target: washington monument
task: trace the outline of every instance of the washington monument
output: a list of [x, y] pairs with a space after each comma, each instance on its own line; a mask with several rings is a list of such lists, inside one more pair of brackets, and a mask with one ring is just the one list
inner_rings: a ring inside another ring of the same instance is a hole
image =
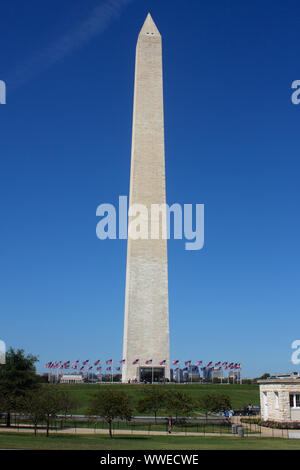
[[[128, 235], [126, 281], [123, 356], [125, 363], [122, 370], [122, 381], [142, 380], [141, 371], [153, 377], [155, 370], [157, 380], [163, 376], [170, 379], [169, 334], [168, 278], [167, 242], [164, 230], [164, 224], [159, 222], [159, 234], [154, 238], [150, 228], [150, 207], [154, 204], [161, 206], [161, 221], [165, 217], [164, 208], [166, 201], [165, 176], [164, 116], [163, 105], [162, 50], [161, 36], [150, 14], [148, 15], [138, 37], [136, 53], [133, 123], [129, 207], [138, 204], [148, 208], [149, 219], [143, 222], [149, 223], [149, 239], [136, 239]], [[135, 218], [129, 211], [128, 226]]]

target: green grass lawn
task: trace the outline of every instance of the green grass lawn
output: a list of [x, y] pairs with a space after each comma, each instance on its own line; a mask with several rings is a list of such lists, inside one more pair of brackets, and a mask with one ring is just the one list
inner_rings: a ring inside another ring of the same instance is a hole
[[63, 450], [173, 450], [257, 450], [300, 450], [300, 440], [294, 439], [285, 439], [257, 438], [251, 437], [242, 439], [234, 437], [192, 437], [158, 436], [119, 436], [111, 439], [107, 436], [97, 435], [78, 436], [61, 435], [57, 436], [53, 434], [48, 438], [44, 435], [39, 435], [35, 437], [31, 434], [26, 434], [21, 433], [0, 433], [0, 448], [2, 449]]
[[[218, 385], [220, 384], [210, 385], [191, 384], [185, 385], [171, 385], [156, 385], [162, 387], [166, 390], [179, 390], [193, 397], [198, 397], [208, 392], [226, 394], [231, 398], [233, 408], [238, 409], [250, 403], [254, 405], [259, 405], [259, 389], [258, 385]], [[79, 399], [81, 404], [79, 409], [75, 411], [78, 414], [84, 414], [87, 408], [89, 398], [101, 387], [113, 387], [114, 390], [124, 390], [130, 394], [135, 401], [142, 397], [142, 385], [126, 385], [116, 384], [112, 385], [84, 384], [60, 384], [59, 389], [66, 390]]]

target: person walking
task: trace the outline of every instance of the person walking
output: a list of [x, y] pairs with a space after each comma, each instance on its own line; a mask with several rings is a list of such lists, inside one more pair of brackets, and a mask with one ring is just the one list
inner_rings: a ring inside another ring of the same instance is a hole
[[171, 434], [172, 430], [172, 423], [173, 425], [172, 420], [172, 416], [170, 416], [168, 422], [168, 434]]

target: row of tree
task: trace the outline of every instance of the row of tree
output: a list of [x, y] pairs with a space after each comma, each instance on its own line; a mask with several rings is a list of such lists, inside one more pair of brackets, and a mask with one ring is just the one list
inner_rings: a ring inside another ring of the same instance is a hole
[[[5, 413], [7, 426], [11, 425], [11, 413], [17, 413], [25, 415], [33, 424], [36, 435], [39, 422], [45, 423], [48, 437], [51, 425], [59, 414], [65, 418], [79, 408], [80, 403], [69, 392], [63, 391], [58, 386], [42, 385], [39, 381], [34, 364], [37, 360], [36, 356], [29, 355], [25, 356], [23, 350], [15, 351], [11, 348], [6, 355], [6, 364], [0, 367], [0, 413]], [[153, 413], [156, 421], [158, 413], [163, 413], [176, 418], [180, 416], [184, 417], [189, 416], [193, 413], [199, 411], [204, 411], [207, 418], [207, 413], [231, 409], [231, 403], [228, 396], [219, 394], [204, 394], [194, 399], [183, 392], [167, 390], [163, 387], [146, 385], [141, 387], [142, 395], [136, 404], [126, 391], [104, 387], [91, 397], [87, 412], [88, 416], [101, 418], [107, 422], [110, 435], [111, 437], [113, 420], [118, 419], [130, 421], [136, 411], [140, 413]]]
[[113, 420], [117, 418], [122, 419], [131, 420], [135, 408], [139, 413], [153, 413], [155, 417], [155, 423], [159, 412], [175, 417], [176, 421], [180, 417], [186, 417], [198, 411], [204, 411], [206, 419], [209, 412], [216, 412], [231, 409], [231, 403], [228, 396], [219, 394], [204, 394], [197, 398], [193, 398], [186, 394], [178, 391], [165, 391], [164, 388], [157, 386], [144, 386], [142, 389], [143, 395], [138, 401], [135, 406], [129, 394], [124, 391], [119, 391], [111, 389], [104, 389], [99, 391], [91, 397], [88, 413], [90, 416], [101, 417], [107, 422], [110, 436], [112, 437], [112, 428]]

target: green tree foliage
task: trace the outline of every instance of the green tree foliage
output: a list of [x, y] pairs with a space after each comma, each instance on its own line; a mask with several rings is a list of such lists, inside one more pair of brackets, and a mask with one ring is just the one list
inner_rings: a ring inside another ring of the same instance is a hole
[[256, 380], [265, 380], [269, 378], [270, 378], [270, 374], [269, 373], [265, 373], [260, 377], [256, 378]]
[[6, 355], [6, 363], [0, 366], [0, 387], [1, 405], [2, 411], [7, 412], [7, 426], [10, 426], [10, 417], [12, 412], [17, 411], [22, 399], [28, 391], [36, 390], [40, 386], [38, 382], [38, 377], [36, 374], [35, 363], [38, 359], [34, 355], [29, 354], [25, 357], [24, 350], [20, 349], [16, 351], [12, 348], [10, 348]]
[[155, 419], [156, 423], [157, 414], [159, 411], [165, 408], [166, 397], [167, 395], [165, 391], [159, 386], [147, 386], [143, 388], [143, 397], [138, 402], [137, 406], [137, 410], [142, 413], [154, 413]]
[[124, 420], [130, 421], [132, 417], [133, 413], [133, 409], [131, 401], [129, 395], [124, 391], [119, 391], [106, 388], [108, 389], [101, 390], [96, 393], [91, 397], [87, 414], [91, 416], [96, 416], [101, 417], [107, 422], [109, 430], [109, 434], [112, 439], [112, 424], [114, 419], [118, 418]]
[[198, 408], [205, 412], [206, 419], [209, 412], [217, 412], [231, 409], [232, 406], [230, 398], [227, 395], [219, 394], [208, 393], [201, 396], [198, 400]]
[[43, 387], [39, 390], [28, 392], [22, 400], [22, 405], [20, 405], [21, 411], [29, 416], [34, 426], [35, 432], [36, 433], [38, 423], [42, 422], [46, 422], [46, 435], [49, 436], [51, 425], [56, 419], [58, 414], [63, 414], [65, 417], [73, 412], [77, 408], [78, 404], [77, 400], [72, 398], [69, 393], [59, 390], [59, 388], [51, 385]]
[[43, 401], [43, 393], [38, 393], [35, 391], [31, 391], [26, 394], [24, 398], [22, 398], [22, 402], [19, 407], [22, 412], [26, 413], [31, 421], [34, 427], [34, 432], [36, 436], [37, 433], [37, 428], [39, 423], [44, 420]]
[[165, 399], [165, 406], [164, 408], [167, 413], [171, 415], [175, 415], [176, 419], [180, 416], [187, 416], [191, 414], [195, 410], [196, 406], [195, 401], [191, 397], [184, 393], [178, 391], [178, 392], [171, 391], [167, 393]]
[[64, 415], [65, 421], [68, 415], [72, 415], [75, 410], [79, 408], [80, 404], [80, 400], [79, 399], [72, 396], [69, 392], [65, 391], [59, 391], [60, 411], [63, 415]]

